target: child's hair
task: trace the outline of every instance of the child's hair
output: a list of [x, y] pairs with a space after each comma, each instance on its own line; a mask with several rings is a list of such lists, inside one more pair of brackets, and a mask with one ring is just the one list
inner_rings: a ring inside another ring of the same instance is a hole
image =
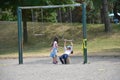
[[71, 54], [73, 54], [73, 51], [71, 51]]
[[67, 49], [71, 49], [71, 46], [67, 46]]
[[58, 37], [55, 36], [54, 40], [52, 41], [57, 41], [58, 44]]
[[52, 47], [55, 40], [58, 44], [59, 40], [58, 42], [58, 38], [59, 37], [55, 36], [51, 45]]

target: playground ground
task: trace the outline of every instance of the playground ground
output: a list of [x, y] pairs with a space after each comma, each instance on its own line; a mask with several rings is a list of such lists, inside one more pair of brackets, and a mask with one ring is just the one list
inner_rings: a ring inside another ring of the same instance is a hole
[[24, 63], [20, 65], [18, 63], [18, 59], [0, 59], [0, 80], [120, 80], [120, 56], [94, 56], [88, 57], [88, 63], [86, 64], [82, 64], [83, 62], [83, 58], [79, 56], [72, 56], [71, 59], [71, 64], [63, 65], [60, 62], [56, 65], [51, 63], [51, 58], [49, 57], [31, 58], [24, 58]]

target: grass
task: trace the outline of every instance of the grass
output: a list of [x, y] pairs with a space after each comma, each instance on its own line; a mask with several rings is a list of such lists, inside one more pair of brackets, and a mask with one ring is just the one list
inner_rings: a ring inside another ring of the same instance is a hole
[[[59, 56], [62, 52], [63, 54], [63, 38], [72, 39], [74, 40], [74, 54], [78, 55], [82, 55], [82, 25], [78, 23], [71, 24], [67, 23], [59, 24], [61, 23], [46, 23], [42, 25], [39, 24], [41, 23], [32, 23], [28, 22], [28, 42], [26, 45], [25, 43], [23, 49], [24, 55], [23, 53], [24, 57], [38, 56], [49, 56], [50, 50], [50, 44], [54, 36], [57, 35], [59, 38], [59, 47], [60, 45], [59, 52]], [[105, 53], [107, 54], [117, 52], [115, 53], [120, 53], [120, 24], [112, 24], [112, 32], [110, 33], [105, 33], [104, 30], [104, 25], [102, 24], [88, 24], [87, 26], [87, 30], [88, 48], [88, 54], [98, 53]], [[15, 59], [18, 55], [18, 49], [17, 24], [16, 22], [0, 22], [0, 35], [1, 33], [0, 40], [0, 58], [7, 57], [15, 57]], [[40, 36], [34, 36], [34, 33], [43, 33], [46, 35]]]
[[88, 41], [88, 51], [93, 53], [94, 52], [100, 52], [106, 54], [104, 53], [108, 54], [106, 53], [112, 53], [117, 52], [115, 53], [120, 53], [120, 25], [117, 25], [113, 24], [112, 27], [112, 32], [111, 33], [107, 33], [103, 32], [103, 29], [99, 26], [101, 25], [98, 25], [96, 30], [94, 30], [95, 28], [94, 26], [93, 31], [90, 31], [93, 33], [89, 33], [89, 30], [88, 32], [90, 35], [90, 39], [89, 40], [91, 41]]

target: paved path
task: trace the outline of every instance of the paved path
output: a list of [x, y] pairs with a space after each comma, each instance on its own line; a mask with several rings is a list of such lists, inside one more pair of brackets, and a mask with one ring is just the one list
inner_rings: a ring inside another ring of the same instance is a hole
[[25, 58], [24, 60], [24, 64], [20, 65], [18, 63], [18, 59], [0, 59], [0, 80], [120, 80], [120, 57], [88, 57], [88, 64], [82, 64], [83, 60], [82, 57], [71, 57], [71, 64], [66, 65], [62, 65], [60, 62], [56, 65], [52, 64], [51, 62], [51, 58], [47, 57], [43, 57], [45, 58]]

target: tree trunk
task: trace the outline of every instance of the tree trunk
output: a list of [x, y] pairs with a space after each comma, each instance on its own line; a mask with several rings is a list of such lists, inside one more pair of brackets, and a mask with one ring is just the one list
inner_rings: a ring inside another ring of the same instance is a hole
[[104, 16], [103, 11], [104, 11], [102, 7], [100, 10], [101, 22], [103, 25], [104, 21]]
[[110, 20], [108, 14], [108, 4], [107, 0], [102, 0], [102, 4], [104, 17], [105, 30], [105, 32], [111, 32], [112, 28], [111, 27]]
[[26, 10], [23, 10], [23, 15], [22, 13], [23, 17], [23, 43], [27, 43], [28, 41], [28, 37], [27, 26], [27, 22], [26, 18], [27, 14], [26, 16]]

